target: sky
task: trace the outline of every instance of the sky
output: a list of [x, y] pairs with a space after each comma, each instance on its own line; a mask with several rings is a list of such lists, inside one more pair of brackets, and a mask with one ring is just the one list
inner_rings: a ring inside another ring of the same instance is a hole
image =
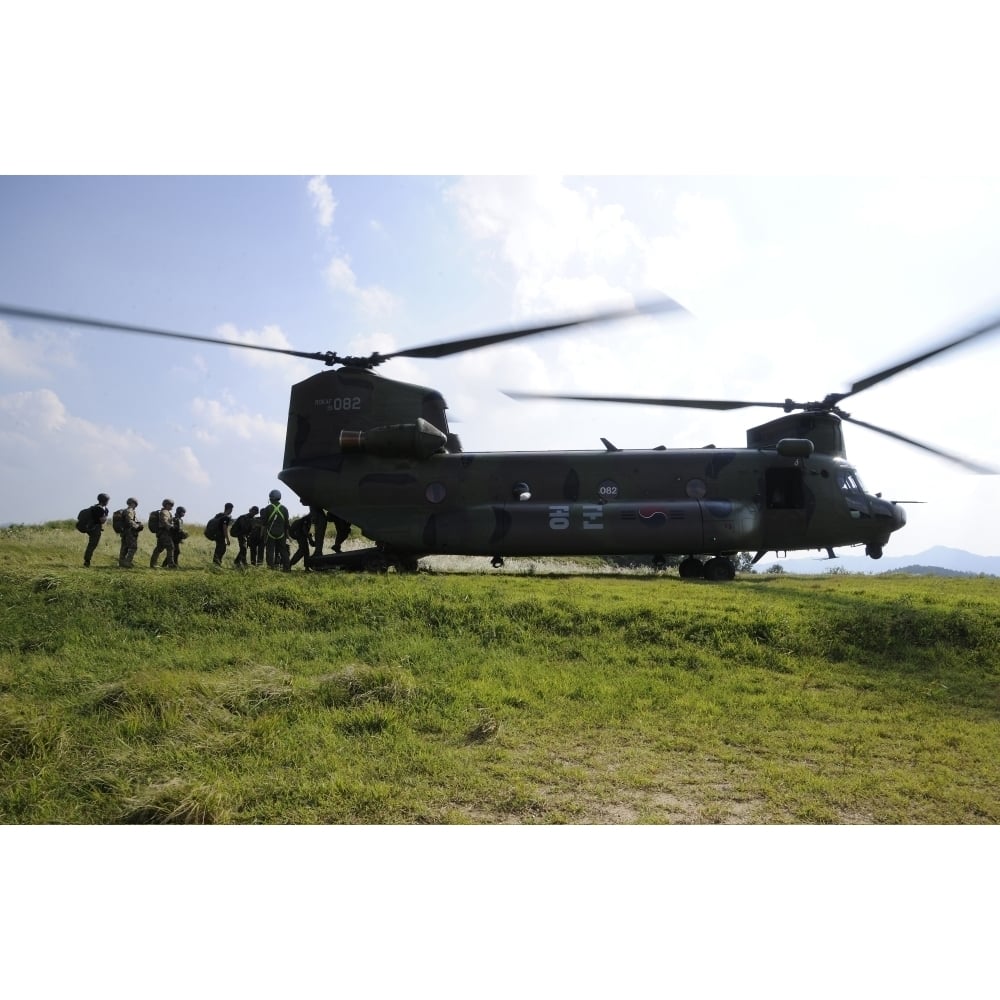
[[[510, 400], [501, 390], [782, 400], [815, 400], [1000, 313], [1000, 181], [995, 177], [858, 177], [495, 175], [45, 175], [0, 177], [0, 302], [240, 341], [344, 353], [386, 351], [669, 295], [688, 313], [595, 326], [438, 360], [394, 360], [381, 373], [441, 390], [465, 451], [603, 449], [602, 436], [623, 448], [744, 446], [746, 428], [776, 415], [766, 408], [718, 413], [652, 407]], [[0, 524], [68, 518], [105, 490], [116, 507], [135, 494], [144, 512], [170, 496], [200, 523], [230, 501], [242, 510], [265, 499], [281, 467], [289, 386], [322, 366], [271, 354], [0, 317]], [[860, 427], [844, 425], [848, 453], [868, 490], [908, 502], [908, 525], [886, 547], [893, 554], [917, 554], [935, 544], [1000, 555], [1000, 477], [979, 475]], [[843, 404], [852, 415], [984, 463], [1000, 466], [1000, 435], [992, 405], [1000, 337], [987, 337], [859, 394]]]

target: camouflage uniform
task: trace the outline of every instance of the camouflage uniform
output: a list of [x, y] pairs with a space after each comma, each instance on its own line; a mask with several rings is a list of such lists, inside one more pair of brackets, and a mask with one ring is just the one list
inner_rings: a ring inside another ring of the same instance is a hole
[[181, 543], [188, 537], [188, 533], [183, 529], [183, 519], [186, 514], [186, 509], [182, 506], [178, 506], [174, 514], [171, 529], [171, 536], [174, 543], [174, 563], [175, 567], [179, 567], [179, 559]]
[[150, 560], [150, 568], [157, 568], [157, 563], [161, 553], [165, 553], [163, 568], [176, 568], [174, 539], [172, 534], [173, 520], [172, 510], [174, 505], [172, 500], [165, 499], [159, 514], [159, 518], [157, 530], [157, 541]]
[[132, 568], [137, 549], [137, 545], [139, 533], [145, 528], [141, 520], [137, 517], [136, 510], [139, 502], [134, 498], [129, 498], [124, 512], [124, 524], [122, 530], [119, 557], [119, 566], [125, 568]]
[[91, 526], [87, 532], [88, 538], [88, 543], [85, 550], [83, 564], [86, 568], [90, 566], [91, 558], [100, 541], [104, 525], [109, 515], [108, 504], [110, 497], [102, 492], [97, 498], [98, 502], [90, 508], [90, 522]]

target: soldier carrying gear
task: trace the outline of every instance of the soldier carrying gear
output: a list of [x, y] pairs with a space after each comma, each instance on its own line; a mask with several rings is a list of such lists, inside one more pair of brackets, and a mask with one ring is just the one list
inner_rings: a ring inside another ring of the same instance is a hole
[[174, 501], [165, 497], [156, 519], [156, 528], [157, 544], [153, 551], [150, 562], [150, 568], [157, 568], [157, 563], [161, 553], [165, 553], [163, 564], [163, 568], [177, 568], [175, 560], [175, 545], [172, 530]]
[[125, 507], [121, 535], [121, 541], [119, 557], [119, 566], [123, 568], [132, 568], [137, 548], [138, 535], [145, 527], [141, 520], [137, 515], [138, 500], [130, 496]]
[[103, 527], [109, 515], [107, 504], [111, 501], [109, 495], [103, 492], [98, 494], [96, 504], [87, 509], [87, 526], [85, 530], [88, 537], [88, 543], [85, 550], [83, 563], [86, 568], [90, 566], [91, 558], [101, 538]]
[[[255, 517], [259, 512], [259, 507], [251, 506], [248, 512], [239, 516], [234, 521], [230, 531], [231, 536], [236, 538], [239, 544], [239, 552], [234, 561], [234, 565], [244, 569], [247, 565], [248, 542], [250, 539]], [[256, 553], [252, 553], [253, 565], [257, 563]]]
[[269, 495], [269, 504], [262, 512], [262, 522], [265, 541], [265, 558], [268, 568], [277, 570], [279, 561], [283, 570], [290, 571], [290, 558], [287, 541], [289, 522], [288, 509], [280, 503], [281, 495], [278, 490], [272, 490]]
[[227, 549], [230, 544], [230, 526], [233, 520], [232, 515], [234, 505], [228, 501], [224, 506], [224, 510], [215, 515], [212, 519], [216, 526], [214, 539], [215, 545], [213, 559], [214, 565], [221, 566]]
[[183, 520], [187, 510], [182, 506], [177, 506], [174, 512], [173, 520], [171, 528], [171, 534], [174, 544], [174, 563], [175, 567], [179, 567], [179, 559], [181, 543], [188, 538], [188, 533], [183, 527]]

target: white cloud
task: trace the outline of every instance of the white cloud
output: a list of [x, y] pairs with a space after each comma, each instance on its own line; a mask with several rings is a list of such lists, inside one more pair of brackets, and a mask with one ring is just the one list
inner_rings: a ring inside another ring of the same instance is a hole
[[644, 284], [685, 300], [717, 284], [722, 277], [740, 267], [746, 256], [745, 243], [739, 228], [723, 202], [700, 195], [681, 193], [673, 207], [673, 232], [652, 237], [642, 245], [645, 269]]
[[477, 178], [460, 179], [445, 195], [456, 204], [461, 219], [472, 237], [496, 247], [501, 260], [508, 264], [515, 274], [515, 306], [518, 313], [530, 315], [582, 305], [580, 298], [567, 302], [568, 281], [576, 280], [575, 295], [600, 296], [585, 302], [594, 305], [605, 305], [636, 289], [643, 238], [638, 228], [626, 218], [622, 205], [600, 205], [593, 190], [575, 191], [558, 178], [519, 177]]
[[211, 480], [208, 474], [202, 466], [199, 460], [190, 446], [183, 446], [168, 452], [165, 458], [166, 465], [183, 480], [196, 486], [206, 486], [210, 484]]
[[15, 337], [6, 323], [0, 321], [0, 373], [9, 377], [24, 379], [46, 377], [52, 364], [72, 367], [76, 360], [64, 341], [75, 339], [76, 334], [65, 334], [58, 338], [54, 335], [46, 334], [28, 338]]
[[[240, 359], [248, 365], [277, 375], [283, 382], [296, 382], [308, 377], [315, 372], [315, 363], [289, 355], [268, 351], [244, 350], [239, 352]], [[257, 330], [240, 330], [233, 324], [224, 324], [216, 328], [216, 335], [235, 344], [251, 345], [279, 349], [300, 349], [293, 346], [279, 326], [269, 325]]]
[[337, 203], [329, 186], [324, 176], [315, 176], [308, 181], [308, 191], [317, 215], [318, 221], [321, 227], [329, 229], [332, 224]]
[[217, 443], [221, 441], [231, 441], [234, 437], [242, 441], [264, 444], [282, 444], [285, 436], [285, 425], [268, 419], [260, 413], [251, 413], [235, 408], [233, 399], [217, 400], [199, 398], [192, 399], [191, 411], [199, 423], [195, 429], [196, 438], [206, 443]]
[[378, 285], [364, 286], [359, 285], [355, 274], [346, 255], [332, 258], [326, 269], [326, 277], [331, 289], [345, 293], [355, 300], [365, 313], [371, 316], [385, 315], [394, 308], [395, 298], [390, 292]]
[[[0, 520], [35, 521], [67, 517], [91, 495], [103, 488], [114, 496], [128, 489], [140, 466], [154, 454], [154, 446], [138, 433], [92, 422], [73, 415], [58, 396], [49, 388], [0, 396], [0, 463], [6, 472], [0, 483]], [[74, 507], [75, 498], [66, 497], [67, 484], [88, 483], [86, 494]]]

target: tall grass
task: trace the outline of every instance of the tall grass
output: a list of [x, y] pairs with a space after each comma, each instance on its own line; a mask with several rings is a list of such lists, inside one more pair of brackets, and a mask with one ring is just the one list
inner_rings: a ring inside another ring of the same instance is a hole
[[82, 537], [63, 524], [6, 529], [0, 538], [0, 818], [9, 823], [991, 823], [1000, 820], [1000, 579], [744, 576], [729, 584], [684, 583], [675, 576], [586, 572], [421, 573], [409, 576], [218, 571], [211, 564], [211, 544], [192, 533], [178, 573], [118, 569], [106, 539], [90, 570], [82, 568]]

